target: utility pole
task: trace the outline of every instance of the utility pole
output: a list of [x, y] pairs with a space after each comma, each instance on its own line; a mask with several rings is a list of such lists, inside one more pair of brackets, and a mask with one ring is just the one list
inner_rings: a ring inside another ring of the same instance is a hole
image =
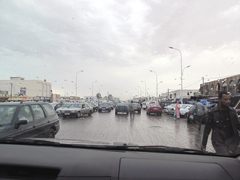
[[12, 99], [12, 89], [13, 83], [9, 83], [11, 84], [11, 101]]
[[168, 91], [168, 99], [170, 99], [169, 96], [169, 88]]
[[203, 84], [202, 89], [203, 94], [202, 95], [204, 94], [204, 77], [202, 77]]

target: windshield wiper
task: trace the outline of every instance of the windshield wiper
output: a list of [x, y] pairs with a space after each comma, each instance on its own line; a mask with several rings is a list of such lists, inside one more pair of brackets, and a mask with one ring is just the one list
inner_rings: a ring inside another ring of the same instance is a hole
[[192, 154], [211, 155], [217, 155], [216, 153], [212, 153], [207, 151], [203, 151], [194, 149], [181, 148], [177, 147], [159, 146], [144, 146], [132, 145], [128, 146], [127, 144], [123, 143], [124, 144], [119, 143], [119, 145], [101, 144], [91, 144], [83, 143], [85, 144], [73, 143], [68, 143], [52, 141], [49, 139], [44, 140], [42, 139], [38, 139], [30, 138], [32, 139], [25, 138], [27, 139], [21, 138], [3, 138], [5, 139], [0, 139], [0, 143], [19, 144], [41, 145], [50, 145], [66, 147], [71, 147], [86, 148], [99, 149], [118, 150], [123, 150], [138, 151], [153, 152], [157, 152], [176, 153], [184, 153], [182, 154], [188, 153]]
[[159, 152], [177, 153], [190, 153], [194, 154], [215, 155], [217, 154], [209, 152], [208, 151], [204, 151], [193, 149], [181, 148], [177, 147], [159, 146], [128, 146], [125, 144], [122, 145], [124, 146], [109, 146], [106, 148], [112, 148], [121, 150], [125, 150], [142, 151]]
[[0, 143], [18, 144], [27, 144], [42, 145], [60, 145], [60, 143], [58, 142], [46, 140], [33, 139], [17, 138], [2, 138], [1, 140], [0, 138]]

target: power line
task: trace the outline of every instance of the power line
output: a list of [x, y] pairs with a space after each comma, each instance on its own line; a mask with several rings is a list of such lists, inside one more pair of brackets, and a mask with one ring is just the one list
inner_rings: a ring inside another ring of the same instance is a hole
[[192, 84], [184, 87], [185, 88], [189, 87], [203, 80], [201, 79]]

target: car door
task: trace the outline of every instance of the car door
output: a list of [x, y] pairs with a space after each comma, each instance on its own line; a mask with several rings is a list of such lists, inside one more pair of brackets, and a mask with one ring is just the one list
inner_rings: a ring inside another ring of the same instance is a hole
[[83, 105], [82, 103], [82, 108], [81, 113], [83, 114], [87, 114], [87, 107], [85, 103]]
[[45, 137], [48, 131], [50, 131], [50, 128], [46, 127], [48, 126], [46, 115], [44, 111], [40, 105], [41, 104], [34, 104], [30, 106], [32, 107], [31, 108], [33, 112], [34, 122], [35, 128], [36, 126], [37, 133], [37, 137]]
[[36, 127], [34, 123], [34, 120], [32, 112], [30, 106], [26, 105], [21, 107], [20, 108], [18, 112], [15, 124], [22, 120], [27, 120], [27, 124], [23, 124], [18, 126], [16, 129], [14, 136], [14, 137], [23, 138], [28, 138], [37, 137], [37, 131]]

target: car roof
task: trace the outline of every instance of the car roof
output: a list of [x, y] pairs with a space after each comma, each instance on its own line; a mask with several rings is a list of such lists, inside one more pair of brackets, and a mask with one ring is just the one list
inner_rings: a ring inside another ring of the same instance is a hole
[[2, 102], [4, 103], [0, 103], [0, 105], [25, 105], [38, 104], [50, 104], [47, 102]]

